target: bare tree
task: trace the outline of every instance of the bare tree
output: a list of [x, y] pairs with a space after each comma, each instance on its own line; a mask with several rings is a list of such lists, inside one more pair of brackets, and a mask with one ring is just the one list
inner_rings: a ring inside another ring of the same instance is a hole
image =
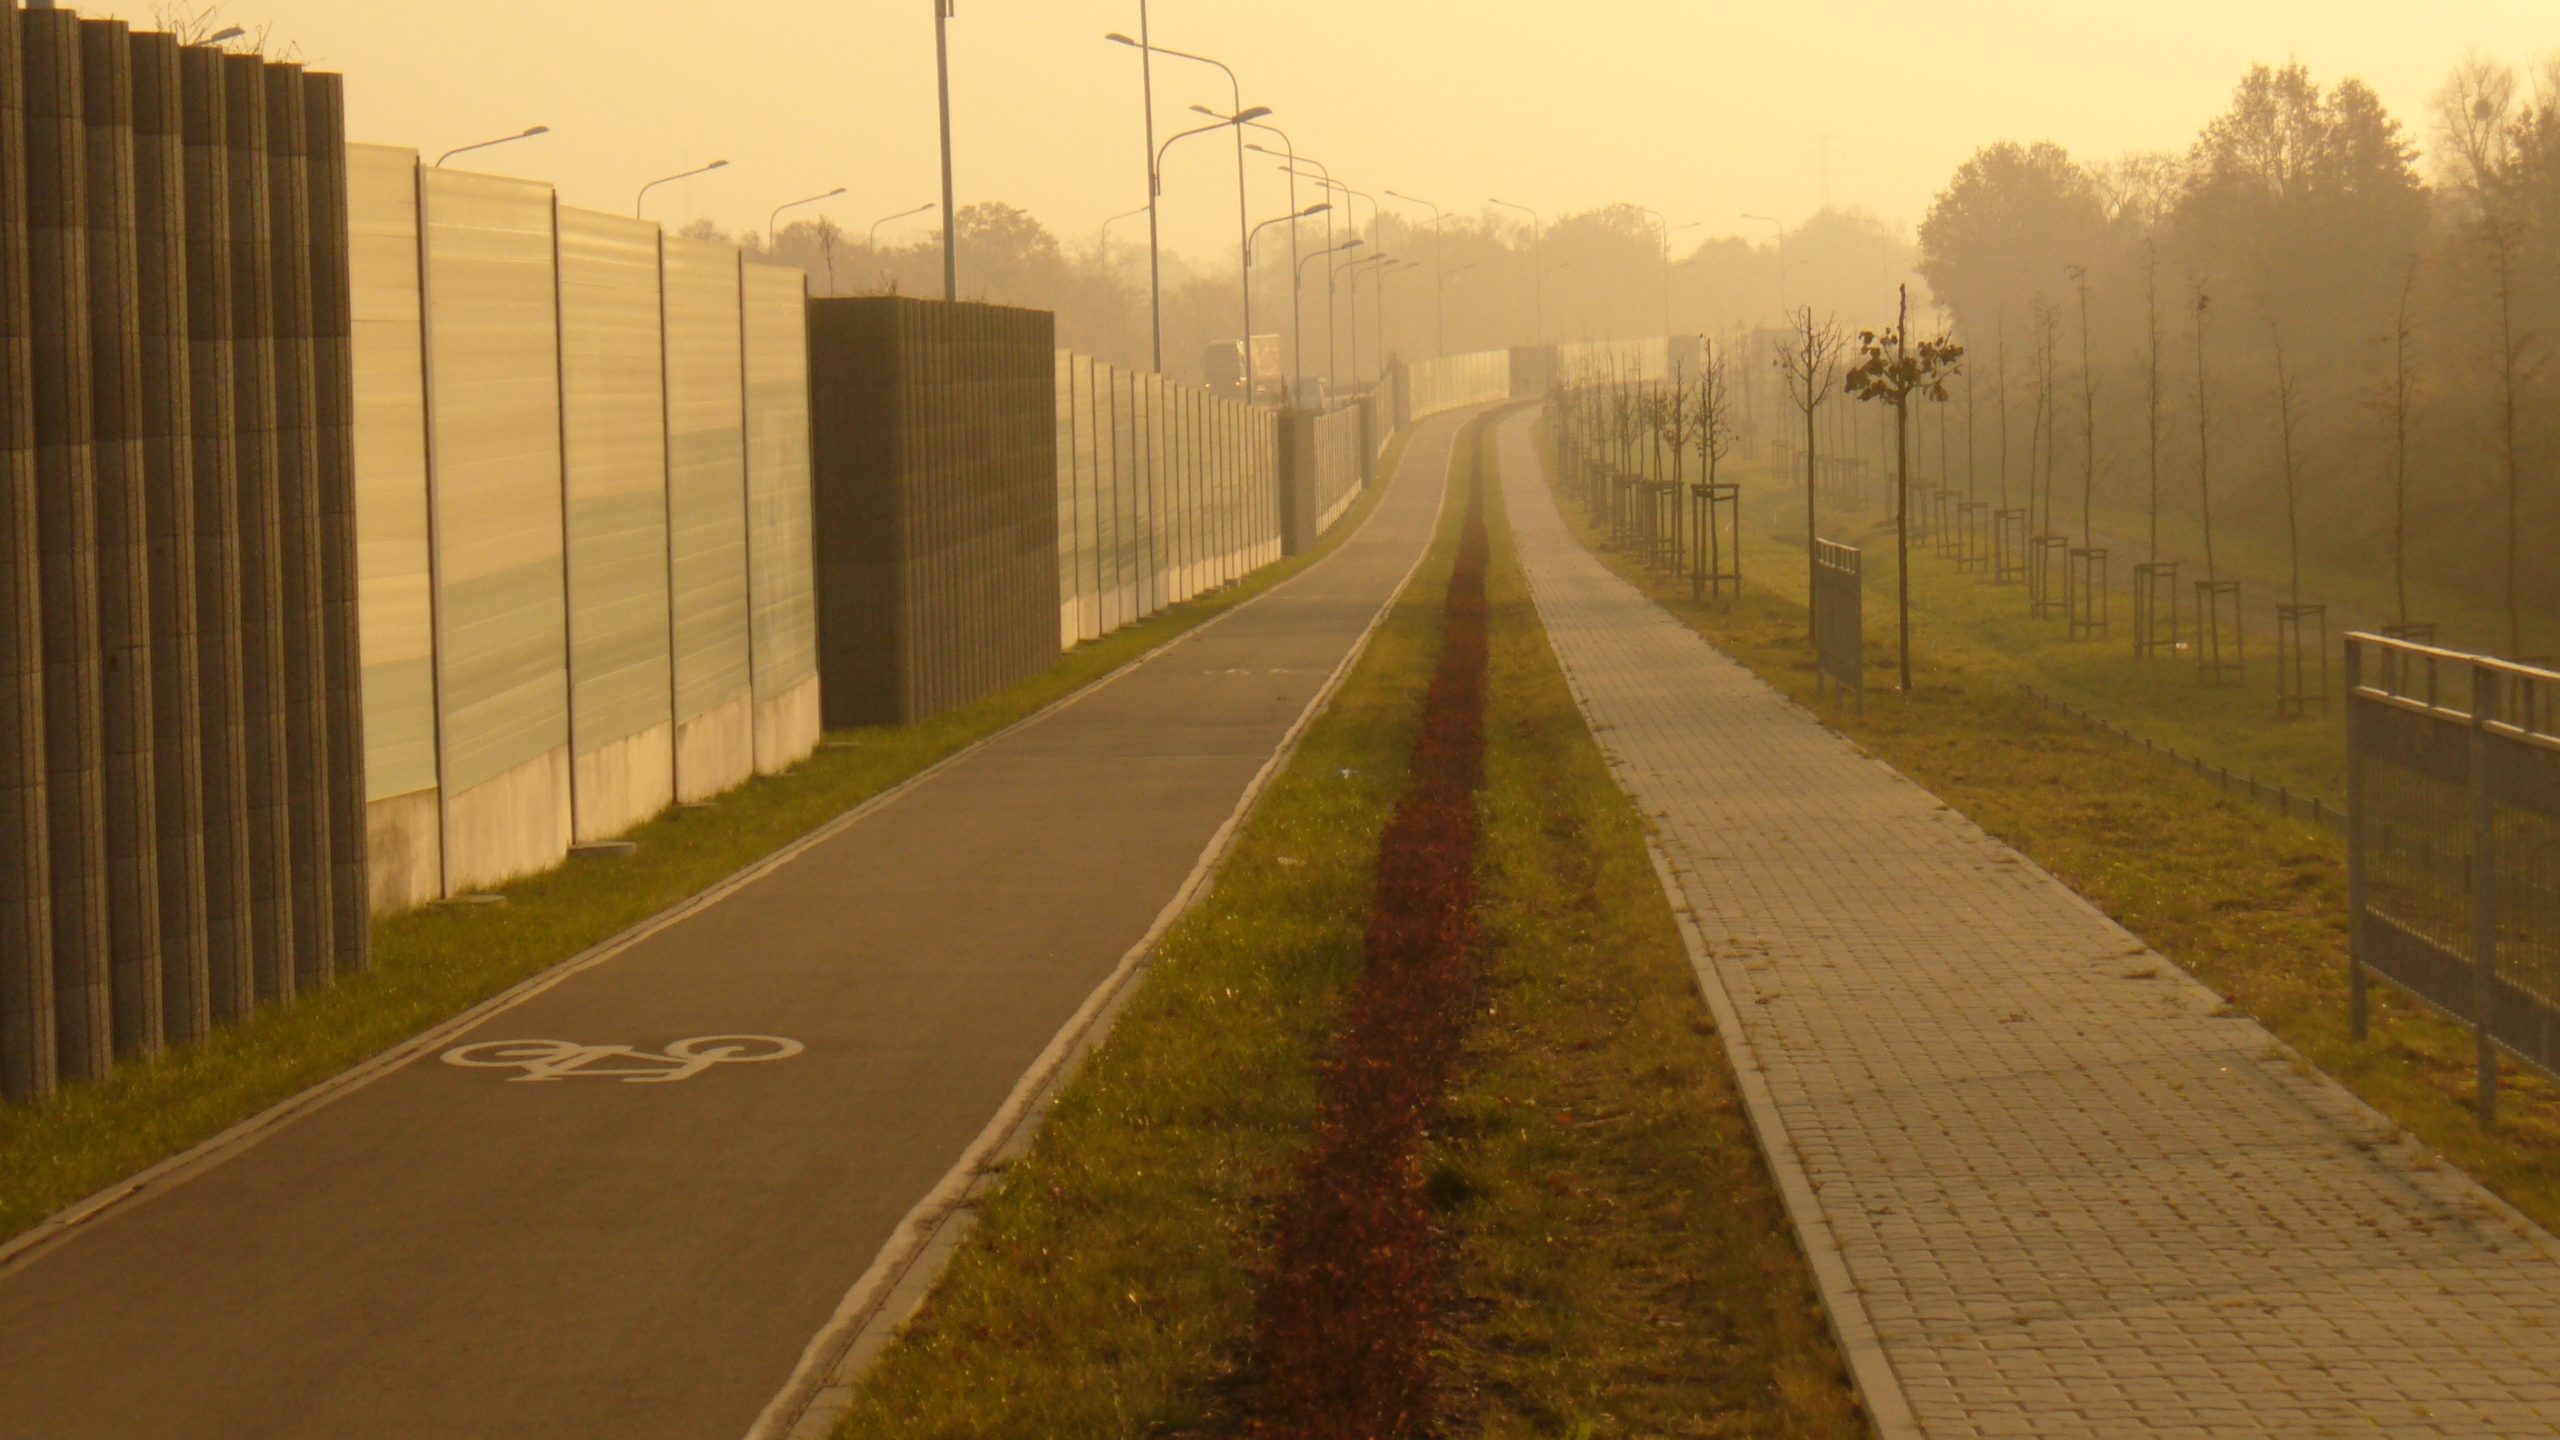
[[1896, 524], [1899, 680], [1901, 693], [1908, 695], [1912, 689], [1908, 563], [1909, 403], [1915, 395], [1938, 404], [1947, 400], [1945, 381], [1956, 372], [1964, 350], [1942, 336], [1910, 345], [1907, 334], [1908, 308], [1907, 286], [1898, 287], [1897, 324], [1888, 332], [1861, 331], [1859, 343], [1863, 358], [1847, 375], [1844, 385], [1853, 397], [1891, 405], [1895, 426], [1897, 515]]
[[2412, 308], [2418, 274], [2418, 259], [2412, 255], [2407, 266], [2389, 340], [2393, 350], [2393, 367], [2383, 406], [2389, 416], [2392, 428], [2391, 478], [2393, 499], [2393, 567], [2397, 624], [2405, 631], [2411, 625], [2407, 591], [2407, 520], [2409, 440], [2417, 397], [2416, 376], [2411, 355], [2413, 333]]
[[1808, 585], [1808, 635], [1813, 637], [1818, 605], [1817, 530], [1817, 414], [1839, 378], [1839, 362], [1847, 345], [1835, 321], [1827, 318], [1817, 322], [1811, 306], [1800, 307], [1791, 317], [1791, 335], [1776, 357], [1790, 398], [1804, 419], [1805, 436]]
[[2095, 547], [2092, 513], [2096, 470], [2095, 427], [2095, 385], [2090, 318], [2090, 288], [2086, 267], [2073, 266], [2070, 274], [2078, 291], [2081, 353], [2080, 375], [2083, 416], [2082, 447], [2083, 471], [2083, 526], [2081, 544], [2084, 549]]
[[296, 62], [302, 57], [298, 42], [275, 42], [273, 22], [262, 22], [254, 26], [239, 25], [227, 18], [222, 0], [156, 0], [151, 10], [152, 24], [184, 45], [201, 45], [211, 43], [226, 31], [239, 30], [221, 41], [222, 47], [235, 53], [260, 55], [282, 62]]
[[2281, 323], [2271, 314], [2267, 317], [2278, 403], [2280, 470], [2284, 493], [2289, 552], [2289, 600], [2296, 605], [2301, 603], [2301, 585], [2299, 504], [2302, 467], [2297, 437], [2300, 402], [2299, 390], [2300, 376], [2293, 368]]
[[2209, 454], [2210, 427], [2208, 375], [2206, 362], [2207, 318], [2210, 300], [2205, 283], [2198, 279], [2192, 290], [2196, 384], [2197, 475], [2207, 582], [2218, 579], [2213, 544]]
[[2149, 528], [2148, 563], [2156, 565], [2160, 562], [2159, 524], [2160, 518], [2161, 399], [2163, 334], [2159, 317], [2158, 288], [2158, 255], [2156, 238], [2145, 235], [2145, 294], [2147, 339], [2146, 402], [2146, 434], [2149, 475]]
[[1692, 395], [1696, 434], [1701, 455], [1703, 493], [1695, 499], [1696, 533], [1694, 538], [1691, 571], [1693, 599], [1703, 596], [1707, 555], [1714, 536], [1710, 533], [1715, 523], [1712, 493], [1717, 484], [1721, 463], [1733, 452], [1738, 438], [1728, 362], [1712, 340], [1702, 340], [1701, 364]]

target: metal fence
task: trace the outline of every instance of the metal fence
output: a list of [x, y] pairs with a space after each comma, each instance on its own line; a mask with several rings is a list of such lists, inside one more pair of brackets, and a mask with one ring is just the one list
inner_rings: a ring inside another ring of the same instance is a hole
[[1814, 617], [1818, 687], [1827, 682], [1852, 693], [1863, 712], [1863, 596], [1862, 555], [1859, 548], [1817, 538], [1814, 575], [1815, 610]]
[[2484, 1120], [2495, 1118], [2497, 1052], [2560, 1078], [2560, 673], [2363, 633], [2347, 638], [2348, 835], [2354, 961], [2351, 1001], [2354, 1030], [2365, 1033], [2368, 971], [2474, 1030], [2478, 1048], [2478, 1104]]

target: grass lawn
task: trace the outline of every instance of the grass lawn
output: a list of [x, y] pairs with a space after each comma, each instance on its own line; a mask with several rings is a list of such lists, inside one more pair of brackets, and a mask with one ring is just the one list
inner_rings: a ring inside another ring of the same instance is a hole
[[[1611, 782], [1547, 647], [1488, 496], [1494, 543], [1491, 685], [1478, 885], [1492, 981], [1428, 1162], [1433, 1198], [1456, 1238], [1455, 1305], [1436, 1356], [1450, 1434], [1852, 1436], [1867, 1433], [1756, 1149], [1632, 808]], [[1453, 504], [1432, 555], [1358, 667], [1245, 825], [1214, 887], [1170, 933], [1109, 1037], [1065, 1088], [1028, 1154], [1001, 1179], [929, 1300], [866, 1376], [838, 1434], [867, 1437], [1057, 1437], [1228, 1433], [1230, 1385], [1250, 1332], [1269, 1207], [1286, 1188], [1316, 1112], [1315, 1068], [1358, 967], [1379, 838], [1398, 797], [1439, 637], [1460, 507]]]
[[2546, 1227], [2560, 1228], [2560, 1087], [2511, 1066], [2503, 1073], [2499, 1129], [2484, 1133], [2474, 1116], [2471, 1036], [2377, 984], [2371, 1040], [2351, 1041], [2346, 1019], [2347, 962], [2344, 843], [2331, 833], [2221, 794], [2212, 782], [2051, 712], [2022, 695], [2030, 681], [2148, 736], [2231, 766], [2335, 796], [2340, 790], [2337, 720], [2276, 723], [2271, 685], [2208, 691], [2185, 666], [2132, 660], [2128, 641], [2069, 643], [2057, 621], [2029, 621], [2020, 588], [1992, 588], [1931, 554], [1914, 553], [1915, 695], [1894, 693], [1891, 536], [1824, 520], [1829, 537], [1867, 544], [1867, 694], [1864, 718], [1818, 700], [1805, 633], [1802, 493], [1763, 473], [1744, 474], [1762, 493], [1746, 504], [1745, 595], [1723, 605], [1690, 601], [1687, 581], [1650, 574], [1582, 524], [1578, 498], [1565, 496], [1568, 519], [1609, 564], [1742, 663], [2061, 878], [2143, 939], [2204, 980], [2318, 1066]]
[[[916, 725], [839, 731], [811, 758], [784, 775], [758, 778], [703, 809], [673, 809], [629, 834], [640, 849], [627, 857], [578, 861], [505, 886], [506, 905], [418, 908], [375, 920], [373, 969], [223, 1029], [204, 1042], [123, 1067], [99, 1084], [71, 1087], [38, 1106], [0, 1106], [0, 1240], [15, 1236], [76, 1201], [115, 1184], [685, 900], [976, 741], [1037, 712], [1305, 568], [1365, 520], [1381, 486], [1359, 500], [1316, 551], [1273, 564], [1243, 581], [1076, 648], [1048, 670], [992, 696]], [[1392, 474], [1406, 438], [1392, 441], [1379, 473]]]

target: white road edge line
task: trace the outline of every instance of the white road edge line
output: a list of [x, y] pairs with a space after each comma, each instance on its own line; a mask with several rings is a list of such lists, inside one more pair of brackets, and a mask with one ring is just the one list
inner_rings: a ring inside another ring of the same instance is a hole
[[990, 746], [1082, 702], [1234, 616], [1292, 587], [1329, 557], [1208, 618], [1035, 711], [946, 756], [745, 867], [546, 970], [529, 977], [414, 1036], [326, 1078], [195, 1145], [78, 1200], [0, 1244], [0, 1280], [68, 1236], [75, 1229], [165, 1193], [192, 1177], [248, 1151], [273, 1133], [384, 1076], [439, 1051], [452, 1040], [572, 978], [613, 959], [656, 934], [736, 893]]
[[[1157, 943], [1213, 880], [1243, 822], [1341, 687], [1427, 560], [1446, 515], [1456, 451], [1454, 431], [1441, 466], [1441, 492], [1430, 529], [1413, 563], [1242, 794], [1234, 810], [1212, 837], [1192, 872], [1140, 941], [1130, 949], [1028, 1069], [996, 1114], [942, 1180], [903, 1218], [889, 1242], [842, 1300], [832, 1320], [811, 1342], [791, 1377], [746, 1432], [746, 1440], [824, 1440], [850, 1403], [854, 1384], [906, 1315], [892, 1313], [889, 1301], [908, 1294], [919, 1301], [956, 1246], [965, 1208], [982, 1169], [1018, 1135], [1025, 1144], [1037, 1119], [1034, 1103], [1066, 1080], [1073, 1064], [1097, 1043]], [[1275, 588], [1273, 595], [1316, 571], [1317, 565]]]

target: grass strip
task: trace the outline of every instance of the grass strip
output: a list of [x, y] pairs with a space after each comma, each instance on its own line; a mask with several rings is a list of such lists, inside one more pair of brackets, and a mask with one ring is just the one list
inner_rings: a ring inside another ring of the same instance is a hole
[[[1642, 822], [1610, 777], [1551, 655], [1489, 495], [1488, 702], [1476, 886], [1491, 977], [1421, 1175], [1453, 1260], [1432, 1359], [1442, 1434], [1852, 1437], [1867, 1434], [1643, 845]], [[1107, 1040], [1067, 1085], [1028, 1154], [1002, 1177], [928, 1302], [867, 1375], [838, 1433], [850, 1437], [1230, 1435], [1271, 1215], [1316, 1122], [1318, 1070], [1361, 962], [1373, 872], [1437, 657], [1458, 518], [1454, 511], [1412, 589], [1251, 818], [1210, 894], [1174, 928]]]
[[1108, 1035], [1062, 1089], [1028, 1151], [987, 1190], [974, 1224], [925, 1302], [866, 1373], [836, 1433], [849, 1437], [1096, 1437], [1187, 1431], [1210, 1425], [1252, 1317], [1264, 1213], [1287, 1184], [1317, 1110], [1315, 1063], [1359, 964], [1382, 832], [1403, 784], [1424, 685], [1438, 658], [1441, 599], [1450, 565], [1445, 529], [1408, 590], [1239, 831], [1211, 889], [1168, 931]]
[[[372, 969], [224, 1028], [201, 1043], [121, 1067], [100, 1083], [68, 1088], [40, 1105], [0, 1107], [0, 1240], [15, 1236], [76, 1201], [111, 1186], [656, 915], [968, 746], [1049, 706], [1303, 570], [1359, 527], [1384, 487], [1365, 494], [1315, 549], [1073, 650], [1047, 671], [986, 698], [915, 725], [835, 732], [815, 755], [783, 775], [757, 778], [702, 809], [672, 809], [628, 834], [640, 847], [631, 856], [577, 861], [506, 885], [505, 905], [424, 908], [376, 918]], [[1378, 474], [1392, 474], [1407, 436], [1393, 439]]]
[[[2328, 725], [2272, 726], [2266, 692], [2203, 691], [2186, 666], [2116, 657], [2123, 644], [2068, 646], [2054, 622], [1976, 623], [1979, 606], [2025, 607], [2023, 592], [1940, 573], [1946, 563], [1914, 554], [1914, 695], [1892, 690], [1890, 610], [1871, 606], [1865, 715], [1819, 699], [1807, 641], [1800, 524], [1789, 545], [1749, 534], [1743, 596], [1724, 603], [1690, 600], [1687, 579], [1649, 571], [1587, 523], [1577, 496], [1557, 490], [1568, 525], [1606, 564], [1734, 658], [2052, 873], [2158, 951], [2190, 971], [2328, 1075], [2547, 1228], [2560, 1229], [2560, 1088], [2510, 1064], [2502, 1071], [2499, 1128], [2484, 1132], [2476, 1118], [2471, 1034], [2377, 984], [2370, 1041], [2350, 1039], [2346, 1011], [2348, 948], [2344, 842], [2322, 829], [2222, 794], [2211, 780], [2055, 714], [2019, 691], [2027, 680], [2203, 754], [2246, 752], [2248, 733], [2279, 735], [2261, 754], [2299, 753], [2336, 743]], [[2122, 683], [2091, 678], [2119, 666], [2145, 673]]]
[[1248, 1435], [1314, 1440], [1337, 1436], [1409, 1436], [1437, 1431], [1431, 1343], [1447, 1278], [1448, 1247], [1419, 1164], [1427, 1135], [1440, 1116], [1476, 1003], [1480, 974], [1476, 876], [1487, 662], [1484, 496], [1479, 421], [1463, 438], [1465, 514], [1442, 609], [1442, 641], [1407, 767], [1409, 780], [1382, 837], [1361, 968], [1318, 1071], [1319, 1108], [1310, 1144], [1270, 1222], [1269, 1254], [1260, 1277], [1253, 1346], [1237, 1388]]
[[1495, 560], [1490, 572], [1490, 694], [1479, 885], [1490, 985], [1431, 1165], [1431, 1185], [1460, 1236], [1456, 1306], [1441, 1366], [1451, 1433], [1491, 1437], [1718, 1436], [1829, 1440], [1870, 1434], [1834, 1344], [1645, 846], [1643, 820], [1612, 778], [1551, 650], [1518, 567], [1498, 492], [1487, 497]]

